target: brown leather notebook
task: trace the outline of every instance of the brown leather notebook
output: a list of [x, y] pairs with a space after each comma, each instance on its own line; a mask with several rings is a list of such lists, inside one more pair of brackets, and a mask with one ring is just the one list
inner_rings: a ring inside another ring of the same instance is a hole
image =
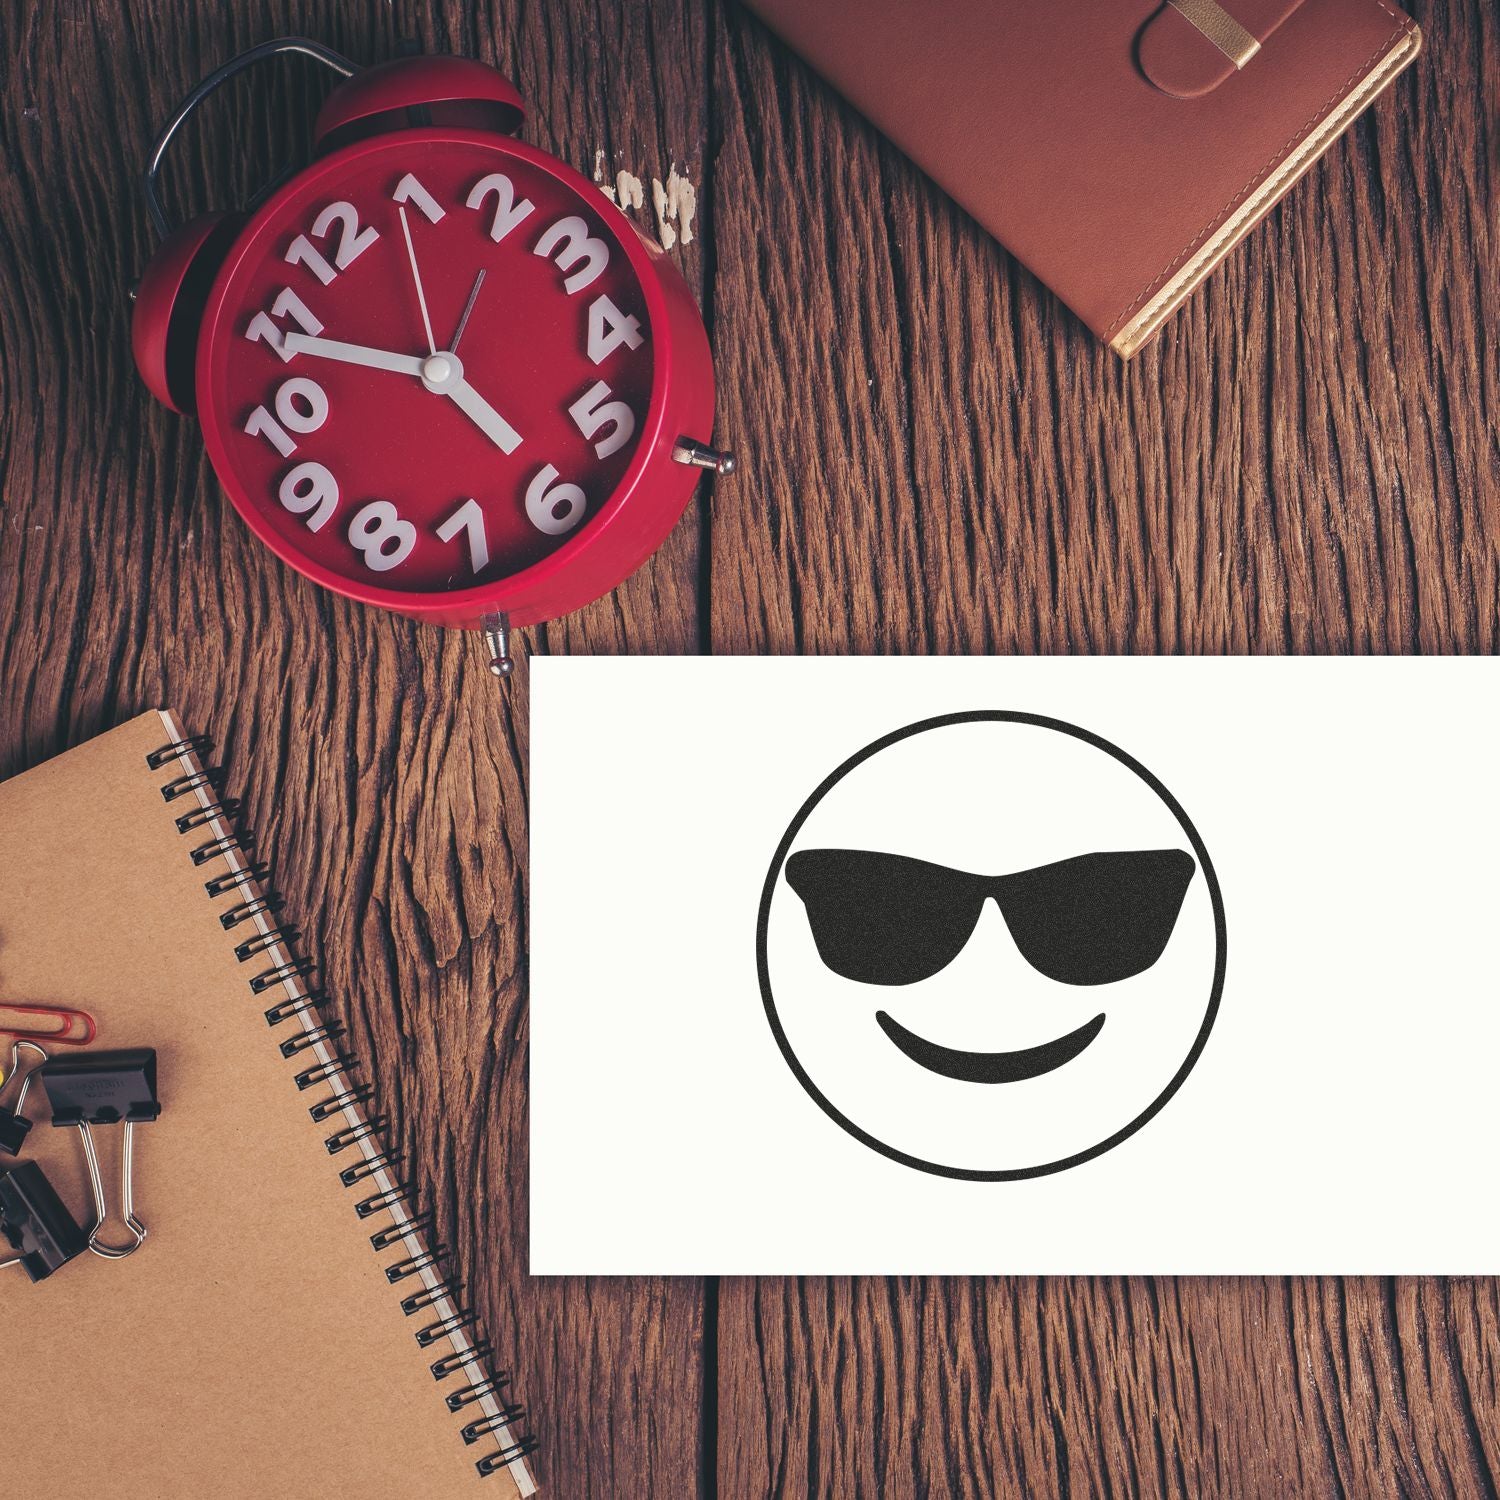
[[1014, 0], [816, 0], [747, 0], [751, 7], [1124, 357], [1141, 349], [1185, 298], [1417, 54], [1421, 35], [1412, 20], [1383, 0], [1076, 0], [1022, 4]]
[[[513, 1407], [490, 1371], [487, 1352], [381, 1145], [373, 1120], [274, 918], [198, 753], [172, 714], [151, 712], [0, 785], [0, 999], [83, 1008], [99, 1023], [91, 1051], [155, 1047], [160, 1118], [134, 1129], [134, 1206], [149, 1235], [137, 1252], [113, 1262], [85, 1252], [34, 1284], [19, 1264], [0, 1269], [6, 1376], [0, 1394], [0, 1463], [9, 1495], [124, 1500], [266, 1500], [317, 1495], [322, 1500], [506, 1500], [535, 1493]], [[35, 1161], [86, 1230], [95, 1217], [78, 1131], [51, 1126], [44, 1085], [29, 1092], [24, 1113], [35, 1121], [18, 1158], [0, 1154], [0, 1170]], [[109, 1216], [104, 1244], [129, 1241], [120, 1220], [121, 1126], [97, 1128]]]

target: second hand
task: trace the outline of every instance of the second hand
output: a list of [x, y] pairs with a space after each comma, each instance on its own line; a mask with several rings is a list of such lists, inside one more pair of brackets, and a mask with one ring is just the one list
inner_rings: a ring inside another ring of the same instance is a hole
[[460, 342], [482, 286], [486, 273], [485, 269], [480, 269], [464, 307], [454, 335], [451, 341], [448, 352], [456, 354]]

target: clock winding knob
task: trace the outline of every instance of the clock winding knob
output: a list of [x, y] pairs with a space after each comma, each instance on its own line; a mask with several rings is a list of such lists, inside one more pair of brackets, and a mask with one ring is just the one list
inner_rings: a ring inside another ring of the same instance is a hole
[[671, 455], [675, 462], [710, 470], [720, 476], [727, 476], [735, 472], [736, 462], [733, 453], [726, 450], [719, 450], [689, 438], [679, 437]]

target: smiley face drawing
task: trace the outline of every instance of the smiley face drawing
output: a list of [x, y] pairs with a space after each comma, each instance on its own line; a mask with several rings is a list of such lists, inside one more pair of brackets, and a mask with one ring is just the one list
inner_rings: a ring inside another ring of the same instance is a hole
[[1148, 769], [1098, 735], [1059, 720], [1011, 711], [979, 710], [924, 720], [887, 734], [840, 765], [802, 805], [780, 841], [764, 885], [758, 924], [758, 968], [766, 1014], [782, 1054], [807, 1093], [833, 1120], [866, 1145], [905, 1165], [947, 1177], [996, 1182], [1042, 1176], [1084, 1163], [1126, 1140], [1162, 1109], [1193, 1069], [1214, 1024], [1225, 972], [1226, 930], [1220, 887], [1202, 840], [1180, 805]]

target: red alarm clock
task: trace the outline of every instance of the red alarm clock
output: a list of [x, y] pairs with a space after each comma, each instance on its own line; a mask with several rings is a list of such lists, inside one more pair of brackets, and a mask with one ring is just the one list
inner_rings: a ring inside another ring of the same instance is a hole
[[[132, 340], [138, 369], [155, 396], [177, 411], [198, 413], [215, 473], [251, 530], [287, 564], [339, 593], [431, 622], [486, 629], [496, 671], [508, 671], [507, 629], [572, 611], [614, 588], [661, 544], [687, 504], [701, 468], [731, 473], [733, 457], [710, 446], [715, 391], [708, 340], [692, 294], [668, 256], [578, 171], [511, 136], [525, 115], [517, 90], [489, 66], [456, 57], [412, 57], [361, 70], [317, 43], [288, 37], [253, 48], [203, 80], [159, 136], [146, 173], [147, 202], [163, 242], [137, 287]], [[204, 216], [171, 233], [155, 187], [162, 156], [176, 131], [209, 93], [251, 63], [282, 52], [309, 55], [347, 79], [330, 93], [316, 121], [314, 161], [269, 189], [252, 212]]]

